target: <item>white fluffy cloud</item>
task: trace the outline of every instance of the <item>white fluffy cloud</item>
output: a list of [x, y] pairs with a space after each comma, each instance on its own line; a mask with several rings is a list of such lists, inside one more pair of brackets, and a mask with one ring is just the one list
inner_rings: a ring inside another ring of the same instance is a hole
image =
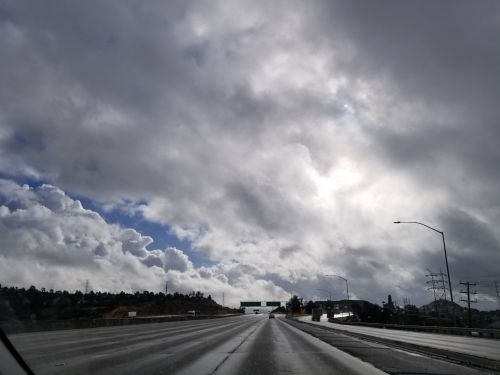
[[[26, 185], [20, 186], [9, 180], [0, 180], [0, 237], [2, 241], [2, 251], [0, 255], [0, 271], [2, 281], [17, 285], [31, 284], [56, 289], [82, 289], [88, 279], [94, 290], [126, 291], [149, 290], [161, 291], [167, 281], [170, 289], [185, 292], [196, 289], [217, 296], [225, 292], [229, 303], [236, 305], [240, 297], [244, 298], [252, 294], [247, 284], [261, 284], [266, 282], [256, 280], [249, 274], [247, 280], [229, 285], [226, 277], [216, 268], [195, 269], [186, 255], [180, 250], [173, 248], [148, 250], [147, 246], [154, 242], [150, 237], [141, 235], [137, 231], [106, 223], [100, 215], [95, 212], [84, 209], [79, 201], [71, 199], [61, 190], [48, 184], [33, 189]], [[284, 291], [275, 287], [267, 290], [264, 295], [271, 298], [283, 297]]]
[[[102, 5], [52, 3], [50, 7], [10, 1], [0, 9], [0, 66], [0, 168], [14, 178], [26, 176], [48, 182], [71, 194], [84, 196], [109, 209], [114, 208], [164, 226], [216, 265], [197, 269], [179, 249], [148, 250], [154, 240], [135, 231], [106, 224], [97, 214], [85, 210], [57, 189], [45, 187], [20, 193], [19, 187], [6, 190], [5, 196], [22, 206], [21, 199], [37, 202], [26, 213], [2, 209], [17, 226], [3, 232], [6, 237], [35, 243], [39, 253], [30, 248], [33, 267], [49, 267], [56, 275], [65, 264], [117, 271], [121, 279], [103, 279], [102, 288], [141, 284], [159, 288], [165, 278], [177, 278], [194, 289], [209, 280], [217, 291], [234, 288], [243, 296], [249, 293], [278, 295], [284, 290], [311, 298], [321, 289], [333, 288], [337, 297], [343, 296], [343, 283], [322, 277], [326, 273], [340, 273], [348, 278], [355, 296], [380, 301], [389, 293], [421, 303], [432, 297], [426, 290], [424, 274], [444, 267], [440, 238], [422, 228], [392, 225], [393, 220], [420, 220], [446, 231], [453, 284], [461, 279], [488, 282], [500, 277], [494, 265], [499, 262], [500, 233], [494, 224], [500, 217], [498, 159], [498, 85], [500, 53], [491, 40], [498, 34], [497, 5], [441, 2], [422, 6], [390, 1], [367, 5], [348, 1], [282, 2], [215, 2], [208, 4], [197, 2], [126, 4], [112, 2]], [[6, 281], [36, 282], [21, 272]], [[42, 225], [42, 217], [49, 217], [59, 225]], [[20, 252], [9, 261], [28, 259]], [[126, 277], [127, 272], [138, 274], [133, 282]], [[2, 247], [2, 257], [12, 253], [8, 247]], [[14, 228], [38, 227], [25, 233]], [[61, 217], [74, 212], [67, 224]], [[491, 301], [494, 291], [483, 289]], [[93, 279], [91, 271], [79, 277]], [[51, 259], [41, 266], [37, 259]]]

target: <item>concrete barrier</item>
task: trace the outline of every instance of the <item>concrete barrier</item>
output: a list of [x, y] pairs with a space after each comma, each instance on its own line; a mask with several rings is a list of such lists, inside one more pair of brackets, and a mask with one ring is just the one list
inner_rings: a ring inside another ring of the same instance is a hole
[[388, 324], [380, 323], [351, 322], [344, 322], [329, 320], [331, 322], [344, 325], [363, 326], [387, 329], [411, 331], [426, 332], [446, 334], [452, 335], [471, 336], [491, 338], [500, 339], [500, 329], [484, 329], [474, 328], [452, 327], [429, 326], [407, 325]]

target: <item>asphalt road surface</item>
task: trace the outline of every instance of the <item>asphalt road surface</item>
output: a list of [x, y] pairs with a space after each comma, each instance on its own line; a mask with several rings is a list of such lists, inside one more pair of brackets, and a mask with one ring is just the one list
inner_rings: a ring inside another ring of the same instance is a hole
[[396, 330], [359, 326], [354, 326], [331, 323], [327, 322], [326, 317], [321, 318], [325, 320], [318, 322], [312, 322], [310, 317], [302, 317], [300, 320], [340, 330], [372, 336], [380, 338], [405, 342], [417, 345], [446, 350], [496, 360], [500, 360], [500, 340], [474, 337], [469, 337], [421, 332], [416, 332]]
[[[481, 372], [445, 362], [397, 350], [397, 357], [404, 359], [394, 364], [396, 350], [373, 344], [364, 344], [353, 338], [347, 338], [324, 331], [330, 340], [342, 342], [344, 346], [341, 350], [288, 324], [284, 319], [268, 319], [266, 315], [245, 316], [211, 320], [161, 323], [116, 327], [45, 332], [9, 335], [11, 340], [36, 374], [232, 374], [363, 374], [400, 373], [445, 374], [481, 374]], [[354, 356], [348, 353], [348, 348], [359, 348]]]

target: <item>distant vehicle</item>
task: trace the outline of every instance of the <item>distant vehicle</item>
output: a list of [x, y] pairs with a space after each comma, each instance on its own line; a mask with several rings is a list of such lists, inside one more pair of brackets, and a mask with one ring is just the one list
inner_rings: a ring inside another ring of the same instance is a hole
[[259, 314], [260, 312], [260, 310], [259, 309], [255, 309], [253, 310], [255, 314]]
[[269, 314], [269, 319], [275, 318], [275, 315], [272, 313]]
[[315, 321], [320, 321], [320, 320], [322, 313], [322, 309], [320, 308], [313, 308], [312, 311], [312, 320]]

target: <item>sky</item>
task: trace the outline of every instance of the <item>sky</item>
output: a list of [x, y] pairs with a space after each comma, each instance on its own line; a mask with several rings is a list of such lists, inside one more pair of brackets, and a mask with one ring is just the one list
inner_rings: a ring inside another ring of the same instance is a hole
[[92, 290], [113, 291], [168, 291], [188, 292], [196, 289], [232, 307], [246, 300], [288, 300], [294, 293], [305, 299], [346, 299], [345, 281], [334, 274], [348, 279], [350, 297], [380, 304], [390, 293], [396, 302], [408, 301], [419, 306], [434, 299], [425, 275], [446, 271], [441, 234], [415, 224], [394, 225], [394, 221], [418, 221], [444, 232], [455, 301], [460, 302], [460, 281], [475, 282], [479, 309], [499, 308], [494, 281], [500, 281], [500, 106], [500, 4], [496, 1], [243, 1], [178, 1], [34, 2], [5, 0], [0, 2], [0, 283], [82, 291], [88, 279]]

